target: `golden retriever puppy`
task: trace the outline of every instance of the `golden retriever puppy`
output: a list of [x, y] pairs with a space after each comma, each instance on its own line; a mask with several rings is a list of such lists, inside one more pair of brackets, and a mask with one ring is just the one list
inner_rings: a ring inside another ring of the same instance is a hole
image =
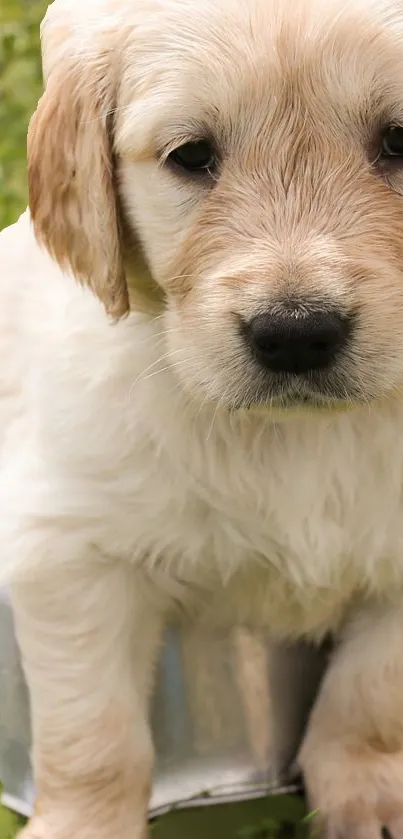
[[147, 708], [163, 629], [179, 602], [196, 620], [267, 627], [274, 639], [334, 637], [336, 649], [311, 717], [299, 760], [325, 839], [379, 839], [385, 825], [394, 839], [403, 838], [403, 7], [401, 0], [118, 0], [54, 0], [42, 28], [46, 90], [31, 123], [29, 135], [30, 211], [2, 235], [0, 328], [1, 364], [1, 579], [10, 584], [32, 708], [37, 810], [23, 839], [138, 839], [144, 837], [153, 758]]

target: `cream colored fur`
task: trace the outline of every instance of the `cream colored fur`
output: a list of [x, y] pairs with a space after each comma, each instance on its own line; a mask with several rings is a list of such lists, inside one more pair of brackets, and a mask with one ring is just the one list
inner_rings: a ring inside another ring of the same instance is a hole
[[[47, 88], [29, 131], [30, 209], [1, 236], [0, 374], [2, 454], [0, 493], [1, 581], [11, 585], [19, 637], [31, 696], [38, 806], [23, 839], [143, 839], [153, 759], [147, 709], [163, 627], [179, 603], [195, 619], [224, 624], [251, 624], [269, 628], [274, 639], [335, 636], [337, 647], [310, 722], [300, 756], [312, 805], [320, 811], [325, 839], [378, 839], [384, 823], [395, 839], [403, 839], [403, 173], [374, 163], [380, 125], [403, 122], [403, 5], [396, 0], [171, 0], [54, 0], [43, 28]], [[350, 352], [339, 367], [339, 398], [292, 409], [302, 391], [296, 384], [288, 409], [266, 391], [233, 319], [255, 315], [284, 293], [330, 300], [360, 320]], [[206, 182], [171, 172], [163, 161], [171, 149], [203, 131], [217, 134], [224, 159], [221, 176]]]

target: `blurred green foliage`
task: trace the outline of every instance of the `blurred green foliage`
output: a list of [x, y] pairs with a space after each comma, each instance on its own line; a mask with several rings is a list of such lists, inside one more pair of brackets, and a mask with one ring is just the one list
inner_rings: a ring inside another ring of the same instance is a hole
[[41, 94], [42, 82], [39, 37], [39, 26], [50, 0], [0, 0], [0, 229], [13, 222], [24, 209], [27, 199], [26, 172], [26, 136], [29, 119]]

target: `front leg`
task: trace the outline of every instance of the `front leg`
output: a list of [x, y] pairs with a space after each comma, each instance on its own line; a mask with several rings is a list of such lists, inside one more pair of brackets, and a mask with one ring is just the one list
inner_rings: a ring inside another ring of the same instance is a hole
[[38, 795], [34, 816], [20, 836], [27, 839], [145, 839], [153, 754], [148, 719], [148, 703], [154, 665], [162, 629], [162, 619], [140, 575], [123, 564], [102, 562], [86, 554], [79, 563], [55, 568], [54, 573], [37, 573], [34, 580], [13, 586], [12, 595], [18, 637], [30, 693], [33, 731], [33, 759], [35, 783]]
[[299, 763], [304, 774], [310, 805], [317, 813], [314, 823], [323, 839], [381, 839], [383, 826], [387, 828], [393, 839], [403, 839], [403, 605], [385, 604], [368, 609], [348, 625], [332, 660], [313, 710], [299, 757]]

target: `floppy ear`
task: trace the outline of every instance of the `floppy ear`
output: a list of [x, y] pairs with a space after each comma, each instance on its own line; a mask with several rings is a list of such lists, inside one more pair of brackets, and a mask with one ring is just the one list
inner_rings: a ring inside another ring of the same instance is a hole
[[103, 303], [108, 313], [114, 317], [120, 317], [129, 311], [129, 301], [124, 269], [119, 214], [114, 178], [112, 124], [113, 92], [102, 54], [95, 60], [61, 60], [50, 73], [44, 94], [31, 121], [28, 134], [28, 162], [29, 202], [36, 236], [63, 268], [70, 269], [79, 282], [90, 287]]

